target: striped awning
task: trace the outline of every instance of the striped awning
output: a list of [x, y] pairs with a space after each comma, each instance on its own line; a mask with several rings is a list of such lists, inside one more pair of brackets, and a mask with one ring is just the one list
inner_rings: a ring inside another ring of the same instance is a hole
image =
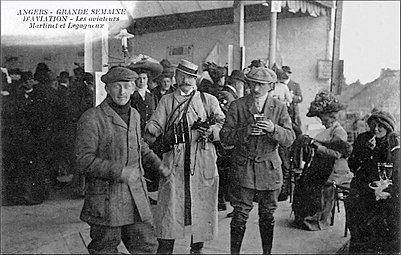
[[296, 13], [298, 12], [307, 13], [307, 12], [312, 16], [316, 17], [319, 16], [323, 16], [327, 15], [327, 7], [329, 6], [325, 6], [319, 3], [321, 1], [301, 1], [285, 0], [287, 1], [282, 1], [282, 7], [288, 7], [290, 12]]
[[[130, 15], [134, 19], [138, 19], [148, 17], [162, 16], [180, 13], [185, 13], [209, 10], [213, 10], [233, 7], [235, 1], [212, 1], [196, 0], [172, 1], [168, 0], [158, 1], [146, 0], [148, 1], [121, 1], [122, 5], [126, 7]], [[295, 13], [299, 12], [308, 13], [312, 16], [316, 17], [318, 16], [327, 15], [327, 13], [333, 6], [333, 1], [313, 1], [291, 0], [285, 0], [280, 2], [283, 8], [288, 7], [291, 12]], [[252, 5], [256, 5], [265, 3], [270, 4], [270, 0], [244, 0], [243, 2], [245, 6]]]

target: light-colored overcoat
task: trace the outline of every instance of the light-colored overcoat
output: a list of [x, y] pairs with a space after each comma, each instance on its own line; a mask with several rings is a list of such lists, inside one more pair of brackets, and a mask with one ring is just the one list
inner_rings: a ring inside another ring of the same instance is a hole
[[[81, 220], [91, 224], [116, 227], [140, 221], [147, 222], [154, 222], [147, 193], [146, 182], [143, 176], [144, 172], [142, 165], [152, 165], [157, 170], [162, 163], [141, 138], [140, 117], [135, 109], [131, 107], [129, 127], [124, 121], [109, 105], [106, 98], [98, 107], [87, 110], [81, 117], [78, 123], [75, 153], [77, 166], [80, 172], [85, 175], [87, 183], [84, 205], [81, 214]], [[131, 173], [135, 178], [127, 184], [121, 181], [122, 171], [125, 165], [132, 166], [135, 171]], [[134, 208], [136, 204], [138, 213]]]
[[[191, 213], [193, 242], [204, 242], [213, 239], [217, 233], [217, 204], [218, 186], [219, 178], [216, 163], [217, 157], [215, 148], [212, 142], [208, 142], [205, 148], [202, 148], [201, 143], [197, 141], [199, 137], [199, 132], [191, 129], [194, 122], [201, 118], [202, 122], [206, 120], [207, 116], [215, 115], [218, 122], [212, 126], [214, 140], [218, 140], [221, 127], [225, 117], [219, 105], [217, 98], [205, 93], [205, 108], [201, 99], [200, 92], [197, 91], [190, 103], [187, 114], [187, 118], [190, 131], [191, 148], [190, 149], [190, 174]], [[168, 152], [163, 154], [163, 163], [171, 169], [171, 175], [167, 178], [162, 178], [159, 184], [157, 208], [155, 218], [156, 234], [158, 238], [167, 239], [180, 239], [184, 238], [184, 161], [185, 143], [174, 144], [174, 149]], [[156, 110], [147, 124], [145, 130], [149, 130], [151, 134], [162, 135], [166, 127], [166, 123], [174, 108], [178, 106], [181, 102], [188, 99], [181, 95], [179, 89], [173, 93], [163, 96], [160, 101]], [[181, 118], [186, 102], [174, 114], [174, 118], [176, 123]]]
[[275, 190], [280, 188], [282, 184], [281, 160], [278, 153], [278, 145], [289, 146], [294, 142], [295, 135], [292, 129], [292, 124], [287, 109], [286, 105], [277, 99], [269, 96], [266, 100], [263, 112], [265, 120], [269, 119], [275, 124], [274, 132], [259, 136], [252, 136], [248, 134], [249, 125], [254, 123], [254, 114], [259, 113], [255, 105], [255, 100], [251, 94], [232, 102], [228, 111], [224, 125], [220, 133], [221, 141], [225, 144], [234, 146], [232, 157], [232, 167], [229, 173], [229, 179], [234, 181], [233, 185], [238, 185], [242, 187], [258, 190]]

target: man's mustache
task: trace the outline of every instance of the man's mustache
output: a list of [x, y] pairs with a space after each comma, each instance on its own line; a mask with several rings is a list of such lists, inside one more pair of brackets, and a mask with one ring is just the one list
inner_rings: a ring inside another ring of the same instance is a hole
[[183, 86], [193, 86], [193, 84], [185, 83], [183, 83], [179, 85], [180, 87]]

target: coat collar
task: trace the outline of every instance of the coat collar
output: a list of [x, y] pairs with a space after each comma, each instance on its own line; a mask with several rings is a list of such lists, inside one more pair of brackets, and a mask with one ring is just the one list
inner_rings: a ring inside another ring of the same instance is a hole
[[[126, 129], [128, 129], [128, 126], [124, 121], [110, 106], [107, 102], [107, 100], [105, 100], [100, 104], [100, 108], [104, 111], [106, 115], [112, 118], [112, 123], [116, 125], [120, 126]], [[134, 126], [135, 121], [137, 121], [132, 107], [130, 107], [130, 121], [129, 119], [130, 124], [129, 129], [133, 128]]]

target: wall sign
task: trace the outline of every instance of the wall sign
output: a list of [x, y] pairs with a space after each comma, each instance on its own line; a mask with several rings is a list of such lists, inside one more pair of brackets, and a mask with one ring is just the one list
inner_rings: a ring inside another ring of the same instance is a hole
[[168, 46], [167, 49], [167, 59], [172, 63], [178, 63], [181, 59], [185, 59], [189, 61], [193, 61], [193, 50], [194, 46], [192, 45], [181, 45], [179, 46]]
[[317, 64], [318, 70], [318, 79], [329, 79], [331, 78], [332, 62], [331, 60], [318, 60], [318, 66]]

